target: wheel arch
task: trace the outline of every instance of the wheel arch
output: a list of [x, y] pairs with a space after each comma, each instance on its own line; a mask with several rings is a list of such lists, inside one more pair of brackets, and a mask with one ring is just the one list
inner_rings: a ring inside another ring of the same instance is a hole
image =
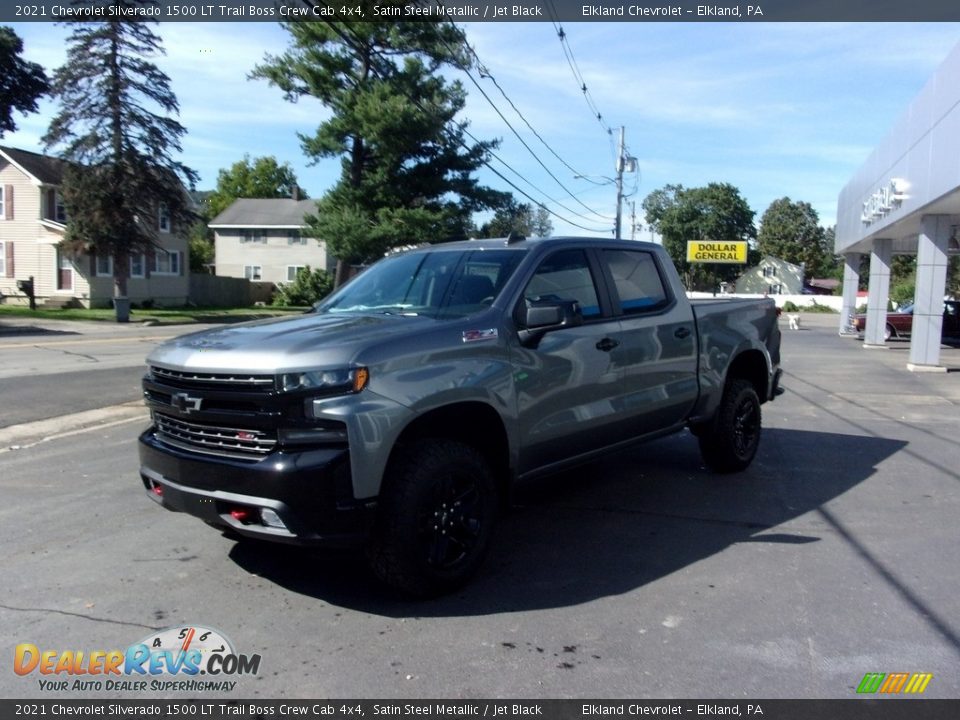
[[400, 448], [425, 438], [441, 438], [461, 442], [478, 450], [489, 464], [495, 476], [500, 497], [505, 499], [509, 493], [511, 475], [510, 448], [507, 430], [503, 419], [496, 409], [484, 402], [471, 400], [452, 403], [429, 410], [419, 415], [408, 424], [398, 436], [390, 455], [391, 463]]
[[725, 384], [729, 384], [732, 380], [741, 379], [746, 380], [752, 384], [762, 404], [768, 400], [770, 377], [769, 365], [766, 356], [759, 349], [748, 349], [736, 356], [731, 363], [726, 375]]

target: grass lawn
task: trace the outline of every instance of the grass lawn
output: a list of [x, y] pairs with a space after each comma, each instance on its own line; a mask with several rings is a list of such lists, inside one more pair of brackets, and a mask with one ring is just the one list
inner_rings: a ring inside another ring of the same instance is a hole
[[[306, 308], [253, 307], [245, 308], [201, 308], [186, 307], [174, 308], [130, 309], [130, 323], [143, 323], [148, 321], [158, 325], [174, 325], [200, 323], [232, 323], [278, 316], [302, 313]], [[27, 306], [0, 305], [0, 321], [5, 317], [23, 317], [47, 320], [74, 320], [115, 322], [115, 313], [112, 308], [92, 309], [47, 309], [39, 308], [33, 312]]]

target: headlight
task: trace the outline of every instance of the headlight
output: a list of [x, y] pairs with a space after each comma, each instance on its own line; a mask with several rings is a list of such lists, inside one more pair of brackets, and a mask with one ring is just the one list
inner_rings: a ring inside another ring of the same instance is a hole
[[369, 370], [364, 367], [357, 367], [281, 374], [280, 379], [280, 386], [282, 391], [289, 392], [304, 390], [318, 390], [328, 394], [345, 393], [354, 393], [362, 391], [367, 385], [369, 378]]

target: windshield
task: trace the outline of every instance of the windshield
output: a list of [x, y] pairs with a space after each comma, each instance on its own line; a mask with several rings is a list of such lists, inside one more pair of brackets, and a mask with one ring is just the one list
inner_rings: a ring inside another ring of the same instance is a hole
[[316, 311], [320, 313], [370, 312], [387, 314], [424, 315], [435, 317], [460, 317], [482, 310], [494, 301], [525, 253], [520, 249], [478, 250], [461, 251], [441, 250], [404, 254], [381, 260], [317, 306]]

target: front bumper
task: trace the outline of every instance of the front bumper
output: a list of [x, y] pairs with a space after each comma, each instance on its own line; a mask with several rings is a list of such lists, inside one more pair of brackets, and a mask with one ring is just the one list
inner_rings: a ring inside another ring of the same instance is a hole
[[[152, 426], [139, 437], [140, 476], [148, 496], [169, 510], [188, 513], [209, 523], [245, 536], [298, 545], [343, 547], [361, 544], [369, 531], [375, 505], [373, 501], [358, 501], [353, 497], [348, 449], [344, 448], [311, 449], [300, 451], [278, 450], [255, 462], [204, 456], [172, 447], [156, 437]], [[262, 512], [265, 508], [276, 515], [267, 514], [272, 524], [266, 524]]]

